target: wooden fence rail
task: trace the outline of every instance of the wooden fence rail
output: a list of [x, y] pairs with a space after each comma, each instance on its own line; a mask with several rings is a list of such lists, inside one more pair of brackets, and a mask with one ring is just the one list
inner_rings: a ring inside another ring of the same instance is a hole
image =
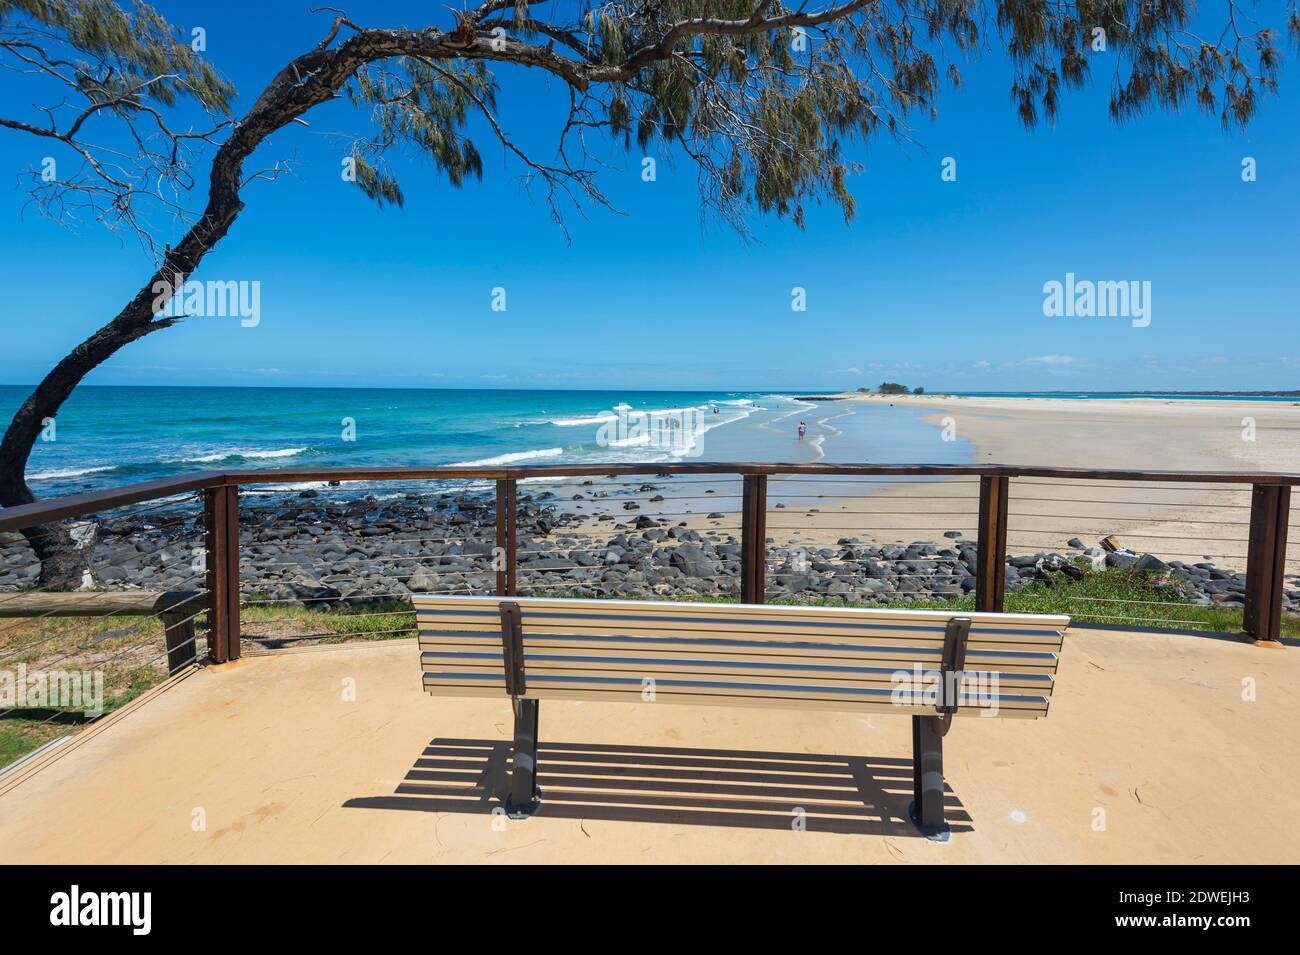
[[174, 673], [195, 662], [197, 637], [196, 618], [208, 609], [207, 595], [192, 591], [147, 592], [142, 591], [86, 592], [35, 592], [5, 595], [0, 605], [0, 618], [90, 617], [94, 618], [138, 616], [159, 617], [164, 628], [169, 673]]

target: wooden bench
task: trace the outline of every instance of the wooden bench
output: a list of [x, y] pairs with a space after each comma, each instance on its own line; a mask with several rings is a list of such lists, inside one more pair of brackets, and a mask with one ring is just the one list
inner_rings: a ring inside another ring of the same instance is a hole
[[921, 831], [935, 838], [944, 834], [942, 741], [955, 714], [1037, 719], [1047, 713], [1068, 616], [1052, 615], [583, 599], [475, 597], [415, 595], [423, 686], [432, 695], [511, 698], [515, 717], [514, 755], [506, 810], [516, 818], [534, 811], [541, 796], [536, 784], [539, 701], [546, 700], [594, 700], [792, 708], [911, 715], [914, 756], [912, 819]]

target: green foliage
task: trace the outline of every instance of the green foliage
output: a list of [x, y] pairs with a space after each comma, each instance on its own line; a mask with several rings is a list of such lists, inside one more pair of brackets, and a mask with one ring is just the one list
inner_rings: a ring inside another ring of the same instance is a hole
[[482, 179], [482, 158], [473, 141], [462, 133], [471, 110], [495, 108], [495, 86], [486, 65], [480, 61], [435, 62], [412, 58], [374, 63], [369, 70], [360, 71], [345, 91], [354, 105], [370, 107], [373, 136], [353, 143], [356, 183], [367, 196], [381, 205], [388, 203], [400, 206], [405, 202], [399, 184], [385, 169], [382, 156], [392, 145], [404, 146], [433, 162], [453, 186], [460, 187], [468, 176]]
[[907, 386], [893, 382], [883, 382], [877, 389], [879, 393], [889, 395], [901, 395], [906, 394], [910, 391]]
[[[472, 4], [418, 30], [373, 30], [351, 22], [319, 48], [322, 57], [355, 48], [375, 51], [342, 71], [351, 101], [369, 110], [373, 131], [353, 142], [359, 188], [378, 203], [402, 205], [402, 191], [385, 166], [384, 153], [397, 146], [429, 159], [454, 187], [482, 174], [482, 159], [466, 128], [471, 114], [482, 114], [496, 141], [550, 187], [608, 206], [595, 181], [605, 160], [591, 159], [595, 131], [607, 132], [629, 152], [680, 152], [696, 166], [702, 203], [744, 233], [750, 212], [773, 213], [804, 226], [811, 205], [832, 203], [848, 221], [857, 213], [850, 185], [865, 144], [881, 134], [908, 141], [914, 118], [935, 116], [942, 87], [961, 84], [960, 64], [989, 49], [1006, 55], [1012, 105], [1026, 127], [1058, 116], [1068, 92], [1086, 84], [1103, 43], [1112, 117], [1118, 122], [1193, 105], [1215, 115], [1228, 128], [1246, 127], [1263, 96], [1277, 91], [1280, 57], [1274, 42], [1283, 29], [1300, 45], [1300, 14], [1292, 0], [1276, 25], [1258, 25], [1228, 0], [1206, 3], [1198, 14], [1191, 0], [896, 0], [814, 4], [747, 0], [608, 0], [561, 6], [516, 0], [486, 10]], [[184, 94], [224, 113], [233, 92], [160, 16], [142, 4], [125, 10], [110, 0], [0, 0], [0, 29], [22, 20], [53, 32], [84, 57], [85, 81], [103, 98], [138, 95], [169, 104]], [[570, 108], [553, 116], [559, 142], [555, 161], [537, 161], [515, 142], [495, 112], [495, 86], [487, 62], [521, 66], [509, 74], [511, 83], [528, 84], [541, 75], [568, 85]]]
[[[6, 44], [10, 50], [26, 49], [27, 53], [51, 64], [61, 55], [56, 48], [62, 43], [72, 48], [75, 61], [56, 63], [65, 68], [91, 102], [102, 103], [120, 100], [136, 104], [151, 100], [167, 107], [188, 96], [210, 109], [228, 116], [235, 91], [167, 20], [144, 3], [135, 3], [125, 9], [111, 0], [0, 0], [0, 19]], [[29, 29], [28, 22], [37, 26], [38, 30]]]

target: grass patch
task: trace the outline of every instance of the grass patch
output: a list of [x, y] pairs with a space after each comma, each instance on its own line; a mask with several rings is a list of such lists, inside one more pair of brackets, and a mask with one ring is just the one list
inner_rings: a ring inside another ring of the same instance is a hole
[[76, 728], [58, 720], [52, 721], [38, 712], [26, 711], [24, 716], [13, 715], [0, 720], [0, 769], [41, 747], [50, 741], [71, 732]]
[[[122, 707], [168, 677], [162, 621], [153, 616], [115, 615], [98, 617], [6, 618], [0, 621], [0, 669], [17, 678], [19, 665], [24, 665], [29, 675], [41, 671], [89, 674], [102, 673], [104, 714]], [[50, 708], [45, 700], [40, 707], [31, 706], [7, 712], [0, 706], [0, 766], [10, 763], [59, 736], [76, 731], [90, 721], [81, 709]]]
[[353, 640], [372, 640], [399, 639], [413, 636], [416, 625], [416, 614], [408, 602], [395, 600], [373, 606], [326, 610], [306, 609], [275, 604], [258, 604], [256, 596], [241, 611], [241, 633], [244, 638], [268, 646], [320, 643], [338, 643]]
[[[1199, 605], [1156, 573], [1113, 568], [1094, 571], [1083, 566], [1084, 578], [1076, 580], [1062, 573], [1054, 574], [1053, 585], [1038, 581], [1006, 593], [1005, 611], [1070, 615], [1077, 623], [1096, 623], [1168, 629], [1189, 629], [1240, 634], [1243, 625], [1241, 608]], [[767, 604], [791, 606], [890, 607], [902, 609], [975, 610], [974, 596], [913, 598], [894, 601], [856, 601], [837, 596], [813, 594], [794, 594], [768, 599]], [[1281, 631], [1287, 640], [1300, 640], [1300, 615], [1282, 614]], [[684, 601], [738, 602], [736, 597], [689, 594], [660, 598]]]

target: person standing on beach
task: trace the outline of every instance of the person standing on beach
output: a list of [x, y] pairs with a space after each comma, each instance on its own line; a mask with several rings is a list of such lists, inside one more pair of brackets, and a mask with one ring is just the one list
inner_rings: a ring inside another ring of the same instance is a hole
[[807, 423], [801, 420], [798, 425], [798, 436], [801, 441], [805, 438]]

